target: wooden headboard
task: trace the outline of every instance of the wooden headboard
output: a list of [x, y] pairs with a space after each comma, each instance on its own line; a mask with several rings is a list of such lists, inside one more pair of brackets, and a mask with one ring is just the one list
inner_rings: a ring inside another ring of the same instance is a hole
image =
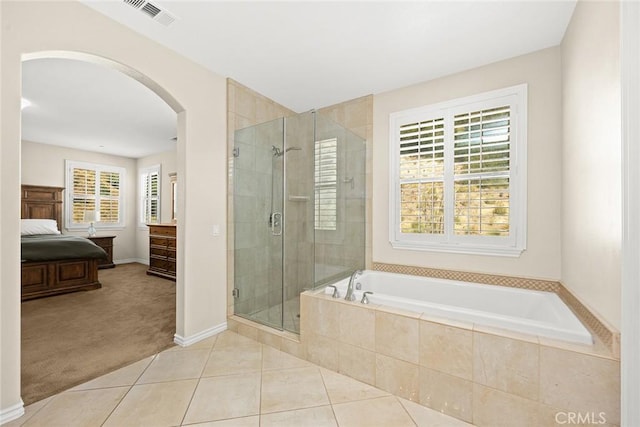
[[62, 213], [63, 197], [62, 193], [65, 187], [36, 186], [30, 185], [22, 185], [21, 208], [21, 218], [26, 219], [52, 219], [56, 220], [59, 230], [62, 230]]

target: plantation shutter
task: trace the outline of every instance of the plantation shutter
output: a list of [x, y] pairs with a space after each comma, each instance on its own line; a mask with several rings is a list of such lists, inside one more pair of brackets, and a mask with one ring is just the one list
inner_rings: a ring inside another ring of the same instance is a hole
[[120, 175], [118, 172], [100, 171], [100, 198], [99, 202], [100, 220], [101, 223], [108, 223], [115, 224], [120, 221], [119, 214], [120, 190]]
[[78, 168], [74, 168], [72, 174], [73, 183], [72, 192], [72, 222], [79, 224], [84, 223], [84, 215], [85, 211], [95, 211], [96, 207], [96, 170]]
[[455, 195], [454, 234], [459, 235], [509, 236], [510, 148], [511, 141], [510, 134], [510, 106], [500, 107], [460, 114], [454, 116], [454, 191]]
[[518, 256], [526, 249], [527, 227], [527, 85], [519, 85], [389, 114], [390, 116], [390, 198], [393, 202], [389, 214], [389, 240], [394, 248], [456, 253], [508, 256]]
[[315, 148], [315, 165], [314, 169], [315, 199], [315, 230], [336, 230], [337, 226], [337, 139], [333, 138], [325, 140], [316, 141]]
[[96, 213], [92, 217], [97, 228], [119, 228], [124, 226], [124, 220], [121, 213], [124, 188], [124, 182], [126, 170], [121, 167], [66, 160], [65, 165], [65, 178], [67, 190], [65, 207], [65, 228], [73, 230], [79, 230], [88, 226], [88, 220], [85, 220], [85, 214], [91, 212]]
[[440, 234], [444, 233], [444, 157], [445, 151], [444, 136], [444, 118], [439, 118], [401, 125], [399, 131], [400, 135], [399, 158], [400, 198], [400, 232], [405, 233], [421, 233]]
[[160, 194], [159, 181], [159, 171], [151, 171], [142, 174], [142, 191], [143, 195], [142, 208], [142, 214], [141, 223], [159, 223], [159, 198]]

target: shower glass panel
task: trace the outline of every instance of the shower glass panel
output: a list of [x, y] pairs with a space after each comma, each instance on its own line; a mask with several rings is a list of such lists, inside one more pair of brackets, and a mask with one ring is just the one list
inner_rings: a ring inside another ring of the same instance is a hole
[[365, 189], [366, 179], [365, 172], [366, 150], [365, 140], [326, 117], [317, 114], [315, 126], [314, 190], [314, 244], [315, 250], [314, 269], [314, 285], [319, 286], [350, 275], [354, 270], [363, 269], [365, 264]]
[[283, 235], [284, 231], [283, 216], [284, 212], [283, 191], [284, 164], [280, 155], [284, 150], [284, 123], [281, 118], [235, 132], [233, 176], [234, 190], [234, 261], [235, 313], [273, 327], [282, 328], [283, 271]]
[[350, 275], [354, 270], [364, 268], [365, 234], [365, 141], [331, 120], [313, 111], [238, 130], [235, 134], [233, 178], [234, 186], [234, 221], [235, 225], [234, 274], [235, 314], [283, 330], [299, 333], [299, 296], [301, 292]]

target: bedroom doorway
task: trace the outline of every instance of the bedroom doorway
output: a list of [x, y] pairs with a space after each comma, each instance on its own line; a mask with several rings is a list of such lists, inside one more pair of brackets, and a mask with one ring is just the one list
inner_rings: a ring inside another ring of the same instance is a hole
[[[85, 292], [76, 292], [28, 301], [22, 304], [22, 398], [27, 404], [152, 355], [172, 345], [176, 329], [176, 282], [146, 274], [150, 250], [150, 238], [145, 224], [149, 222], [164, 222], [176, 228], [172, 190], [176, 185], [170, 177], [179, 170], [177, 151], [179, 131], [176, 111], [182, 110], [178, 102], [146, 77], [120, 64], [89, 55], [57, 52], [56, 54], [31, 55], [23, 60], [22, 155], [22, 184], [65, 187], [62, 205], [63, 219], [59, 230], [64, 234], [88, 237], [88, 224], [83, 224], [87, 207], [97, 213], [97, 236], [113, 236], [115, 269], [102, 269], [97, 272], [102, 288]], [[95, 168], [95, 190], [90, 190], [91, 178], [79, 183], [75, 176], [69, 179], [65, 161], [70, 159]], [[115, 179], [103, 180], [104, 176], [113, 177], [112, 173], [102, 173], [104, 167], [118, 167], [124, 172]], [[155, 177], [148, 181], [145, 195], [140, 171], [155, 170]], [[179, 258], [173, 253], [174, 266]]]

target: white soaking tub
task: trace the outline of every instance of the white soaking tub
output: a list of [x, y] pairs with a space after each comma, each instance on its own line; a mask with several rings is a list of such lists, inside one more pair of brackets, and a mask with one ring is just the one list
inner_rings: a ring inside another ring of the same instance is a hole
[[[389, 306], [433, 316], [458, 320], [561, 340], [591, 345], [593, 341], [591, 334], [564, 303], [555, 293], [498, 286], [373, 271], [366, 270], [354, 282], [355, 303], [359, 305], [364, 291], [374, 292], [368, 296], [370, 304]], [[345, 297], [349, 278], [332, 284], [337, 287], [341, 298]], [[327, 287], [324, 292], [332, 293], [334, 289]], [[355, 283], [360, 283], [361, 289], [355, 290]]]

